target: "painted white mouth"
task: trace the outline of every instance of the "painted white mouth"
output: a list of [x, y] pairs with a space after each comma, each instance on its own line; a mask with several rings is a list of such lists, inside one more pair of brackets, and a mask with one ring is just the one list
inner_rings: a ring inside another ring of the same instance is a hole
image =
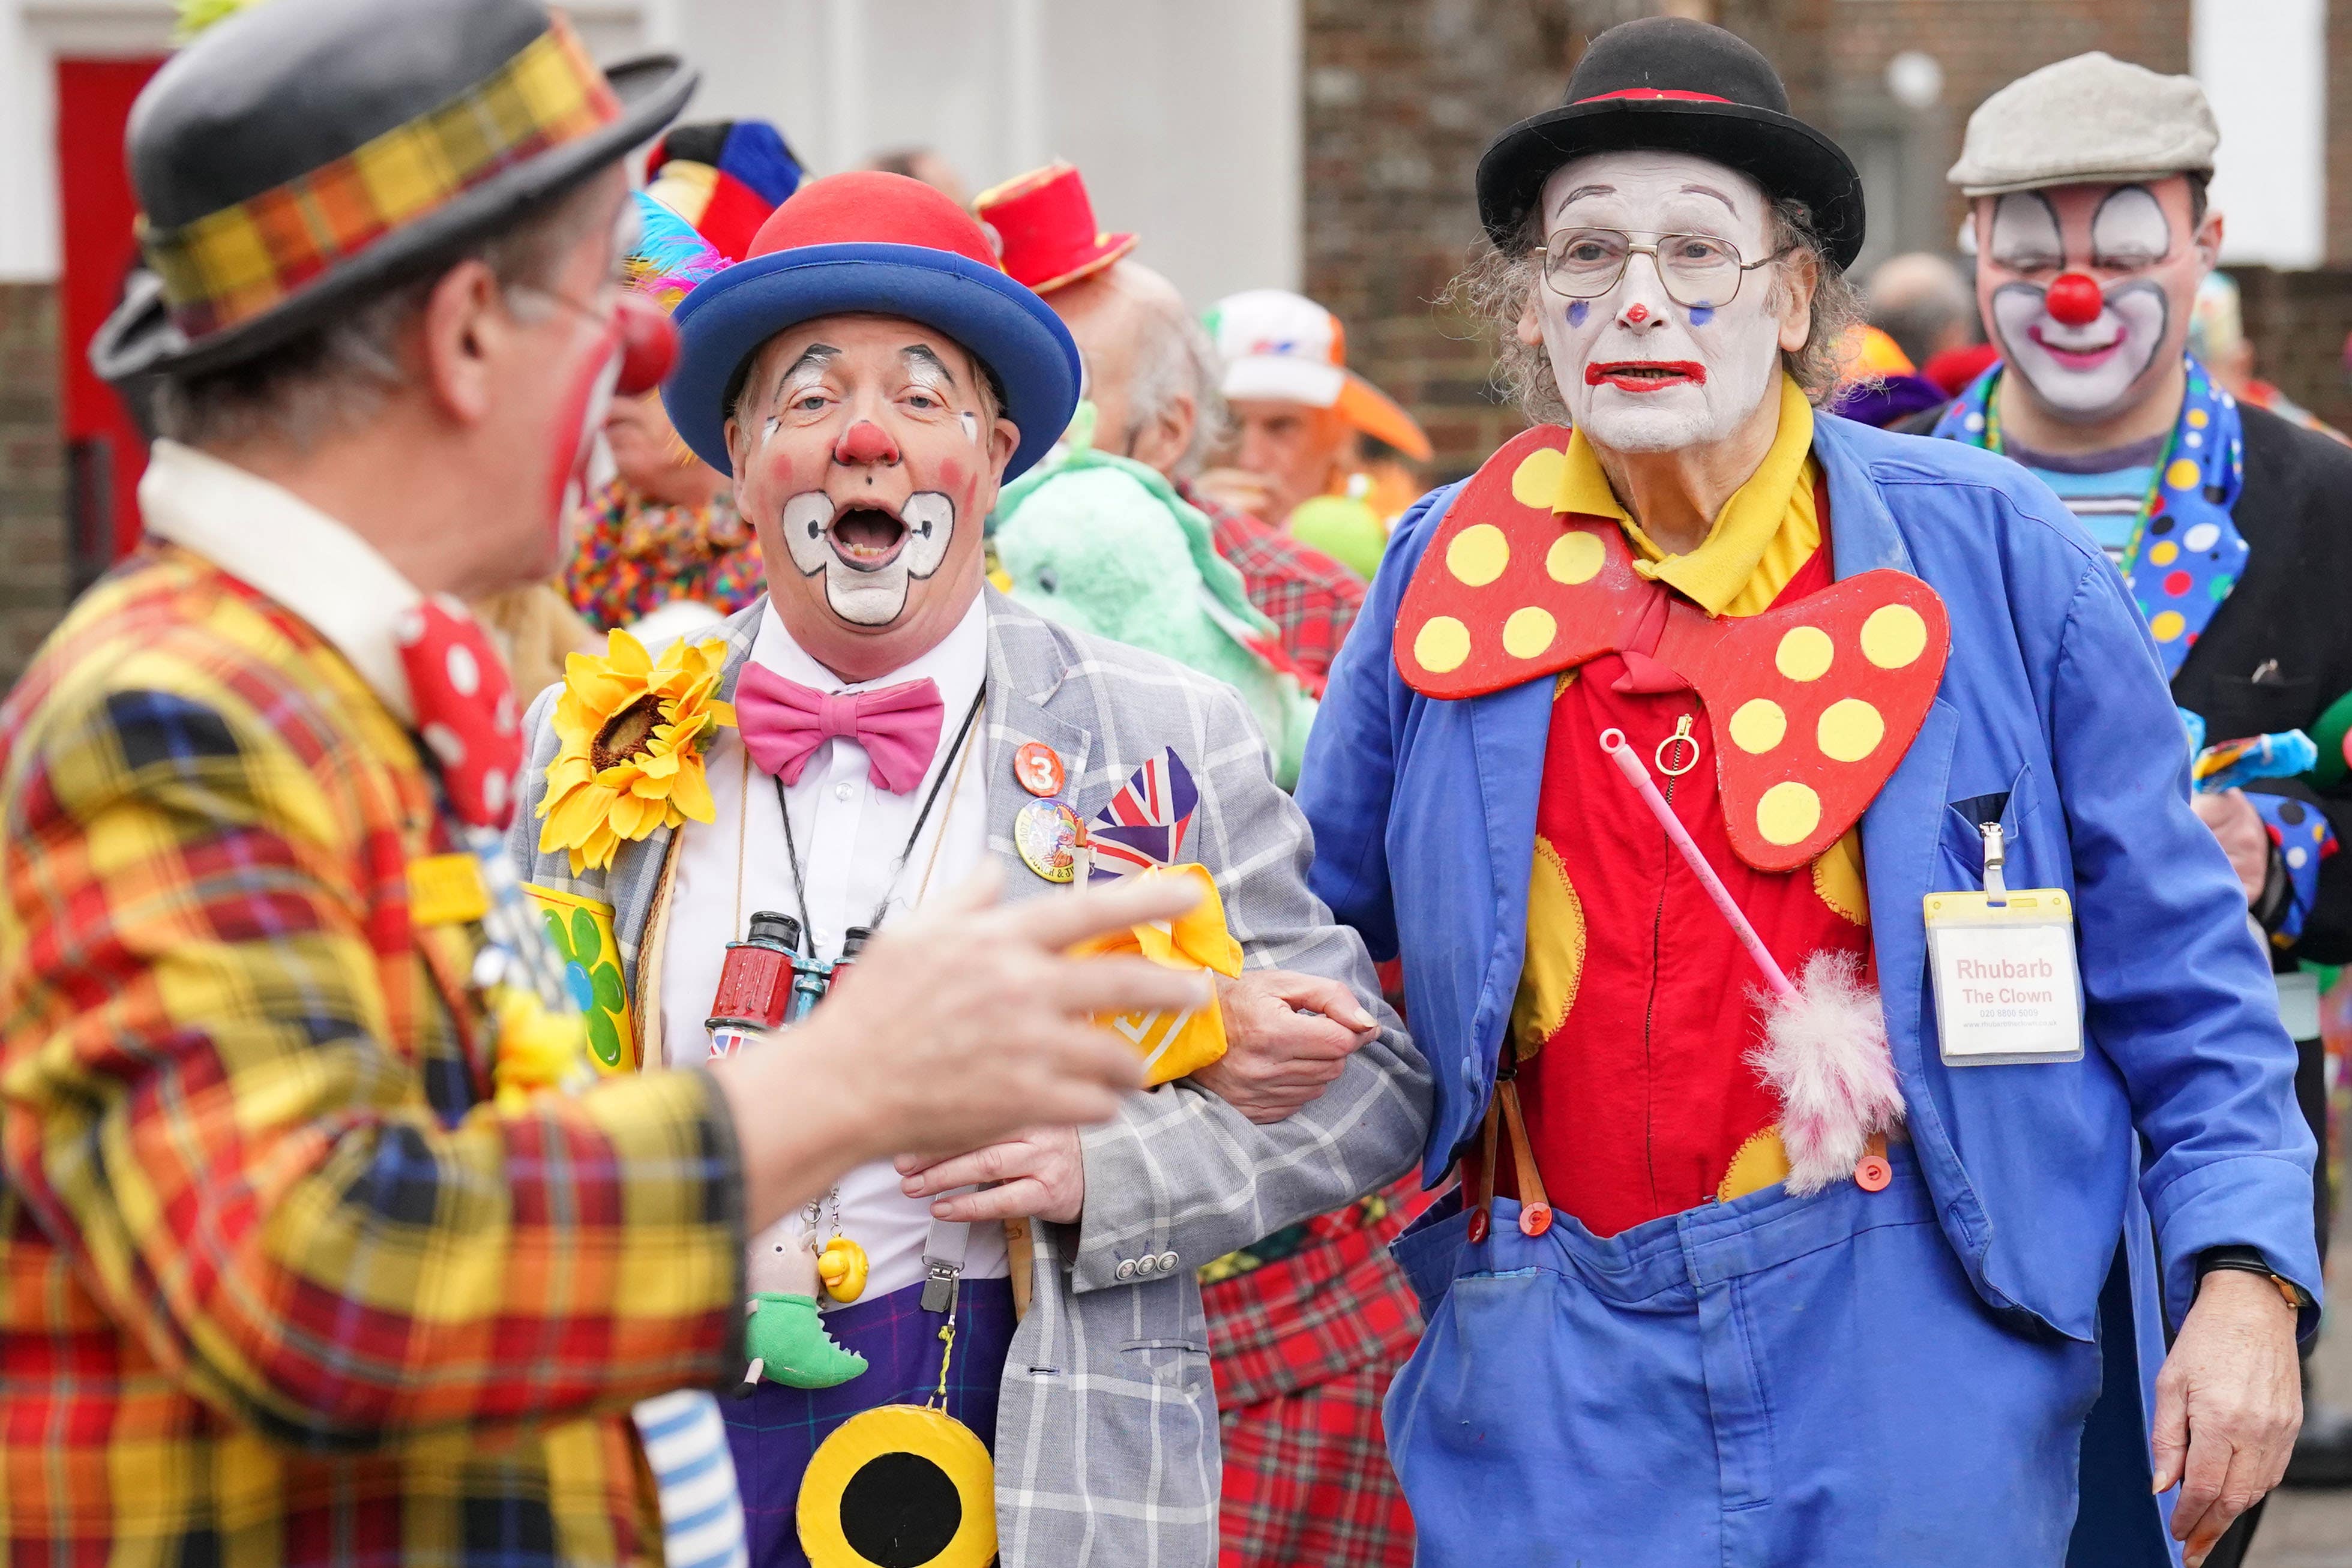
[[790, 498], [782, 508], [782, 528], [795, 567], [806, 577], [824, 573], [829, 605], [844, 619], [856, 625], [888, 625], [903, 612], [910, 581], [933, 576], [947, 553], [955, 527], [954, 502], [941, 492], [919, 492], [898, 506], [867, 504], [838, 508], [824, 491], [807, 491]]

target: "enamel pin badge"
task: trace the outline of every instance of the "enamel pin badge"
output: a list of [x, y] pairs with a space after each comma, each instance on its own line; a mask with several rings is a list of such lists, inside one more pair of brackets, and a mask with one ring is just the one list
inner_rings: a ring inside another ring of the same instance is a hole
[[1082, 830], [1078, 817], [1069, 805], [1057, 798], [1034, 800], [1017, 813], [1013, 829], [1014, 844], [1022, 859], [1031, 871], [1049, 883], [1068, 883], [1074, 880]]

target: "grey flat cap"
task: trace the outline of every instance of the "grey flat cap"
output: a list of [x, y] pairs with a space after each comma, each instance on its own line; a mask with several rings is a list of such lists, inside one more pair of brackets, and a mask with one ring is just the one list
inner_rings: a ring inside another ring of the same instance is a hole
[[1980, 104], [1969, 120], [1961, 157], [1948, 172], [1948, 180], [1970, 198], [2068, 183], [2126, 182], [2190, 172], [2211, 173], [2220, 130], [2200, 84], [2189, 76], [2165, 76], [2095, 50], [2038, 69], [2007, 85]]

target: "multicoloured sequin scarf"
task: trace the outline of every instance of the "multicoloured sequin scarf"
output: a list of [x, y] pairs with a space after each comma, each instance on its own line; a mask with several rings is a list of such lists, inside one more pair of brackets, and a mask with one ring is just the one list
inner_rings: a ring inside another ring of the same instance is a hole
[[[2121, 560], [2120, 570], [2158, 644], [2169, 680], [2241, 578], [2250, 550], [2231, 516], [2243, 481], [2243, 443], [2237, 404], [2193, 356], [2185, 356], [2188, 392]], [[1946, 408], [1934, 434], [1996, 452], [2003, 451], [1995, 389], [2003, 368], [1997, 362]]]

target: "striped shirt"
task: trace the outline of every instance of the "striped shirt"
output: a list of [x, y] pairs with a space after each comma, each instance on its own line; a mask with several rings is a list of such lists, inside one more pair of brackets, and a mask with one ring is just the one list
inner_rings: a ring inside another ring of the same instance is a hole
[[2081, 455], [2044, 454], [2006, 442], [2004, 454], [2026, 467], [2053, 489], [2112, 561], [2120, 565], [2154, 482], [2168, 433], [2100, 453]]

